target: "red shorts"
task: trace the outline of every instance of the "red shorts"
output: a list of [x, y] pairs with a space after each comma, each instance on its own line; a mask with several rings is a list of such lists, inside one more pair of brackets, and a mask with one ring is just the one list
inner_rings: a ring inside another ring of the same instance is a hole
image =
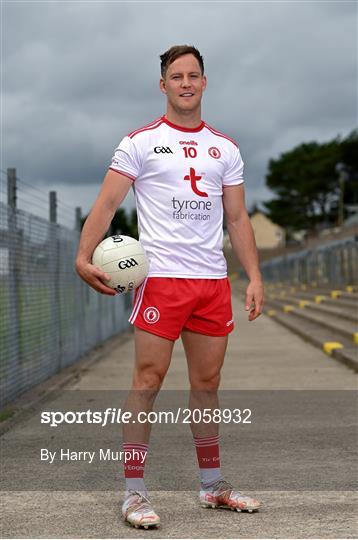
[[161, 277], [148, 277], [135, 291], [133, 308], [129, 321], [135, 326], [162, 337], [172, 340], [178, 339], [182, 330], [187, 329], [199, 333], [212, 336], [225, 336], [234, 329], [231, 301], [231, 290], [229, 278], [217, 279], [196, 279]]

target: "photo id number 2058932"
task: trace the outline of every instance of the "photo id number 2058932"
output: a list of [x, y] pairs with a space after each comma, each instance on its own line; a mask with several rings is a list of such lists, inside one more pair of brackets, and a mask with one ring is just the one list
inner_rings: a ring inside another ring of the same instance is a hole
[[242, 410], [237, 408], [233, 409], [223, 408], [225, 409], [197, 409], [190, 409], [182, 409], [182, 423], [187, 423], [252, 423], [251, 417], [252, 415], [252, 411], [246, 408]]

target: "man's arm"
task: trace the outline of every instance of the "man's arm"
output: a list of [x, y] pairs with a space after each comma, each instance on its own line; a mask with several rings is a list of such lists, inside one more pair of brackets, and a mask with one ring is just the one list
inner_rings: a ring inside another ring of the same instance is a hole
[[250, 281], [246, 291], [245, 309], [249, 310], [252, 303], [254, 304], [254, 309], [250, 310], [249, 321], [256, 319], [262, 312], [263, 306], [263, 286], [262, 279], [259, 267], [259, 260], [252, 226], [245, 205], [244, 184], [232, 186], [227, 186], [223, 188], [223, 204], [226, 220], [226, 224], [232, 247], [236, 256], [244, 268]]
[[109, 276], [95, 266], [91, 264], [92, 255], [95, 249], [102, 239], [109, 227], [115, 213], [118, 207], [125, 197], [133, 183], [130, 179], [125, 176], [110, 169], [105, 176], [100, 192], [87, 218], [82, 230], [80, 241], [75, 264], [76, 270], [83, 280], [87, 282], [90, 286], [99, 292], [110, 295], [114, 295], [117, 293], [111, 288], [106, 286], [103, 281], [109, 280]]

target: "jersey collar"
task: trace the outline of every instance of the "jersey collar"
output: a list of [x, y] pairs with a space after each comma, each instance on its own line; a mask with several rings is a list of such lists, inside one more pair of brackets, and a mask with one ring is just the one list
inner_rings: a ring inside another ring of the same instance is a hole
[[171, 123], [167, 118], [166, 118], [164, 114], [161, 118], [168, 126], [174, 129], [184, 132], [190, 132], [192, 133], [201, 131], [204, 127], [205, 126], [205, 122], [203, 121], [202, 120], [198, 127], [194, 128], [188, 128]]

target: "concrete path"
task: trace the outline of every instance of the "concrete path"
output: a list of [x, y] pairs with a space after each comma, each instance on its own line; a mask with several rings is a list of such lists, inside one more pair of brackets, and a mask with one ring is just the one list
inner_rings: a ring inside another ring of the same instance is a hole
[[[162, 520], [162, 527], [157, 531], [143, 531], [130, 528], [121, 521], [118, 508], [121, 495], [118, 491], [85, 491], [82, 487], [84, 476], [79, 473], [76, 491], [56, 491], [56, 474], [50, 491], [23, 491], [29, 480], [42, 477], [44, 464], [37, 460], [28, 470], [26, 462], [19, 461], [24, 444], [38, 428], [39, 412], [5, 433], [1, 440], [4, 451], [3, 470], [6, 490], [2, 493], [2, 513], [1, 536], [5, 538], [314, 538], [355, 538], [358, 534], [355, 517], [357, 499], [354, 493], [354, 423], [352, 394], [356, 387], [356, 375], [351, 371], [265, 316], [249, 324], [242, 305], [234, 301], [236, 328], [231, 335], [222, 378], [223, 402], [233, 405], [238, 398], [256, 405], [256, 426], [240, 433], [242, 443], [237, 444], [235, 426], [223, 426], [223, 467], [230, 481], [240, 477], [245, 490], [263, 499], [265, 506], [259, 513], [249, 514], [200, 508], [195, 489], [197, 473], [189, 430], [180, 426], [168, 433], [177, 446], [177, 451], [166, 460], [165, 445], [157, 425], [153, 431], [151, 476], [159, 475], [163, 485], [182, 475], [185, 491], [163, 491], [160, 487], [151, 492], [152, 500]], [[129, 340], [112, 350], [86, 372], [71, 388], [78, 396], [93, 392], [126, 389], [130, 386], [134, 341]], [[185, 357], [181, 343], [177, 342], [164, 388], [171, 395], [179, 396], [188, 388]], [[23, 484], [9, 483], [22, 463], [24, 468]], [[65, 390], [51, 405], [55, 408], [67, 395]], [[47, 468], [47, 483], [51, 480], [51, 469]], [[14, 458], [13, 463], [9, 458], [10, 447]], [[328, 415], [327, 398], [332, 405]], [[274, 457], [283, 448], [278, 460]], [[180, 440], [175, 438], [180, 432]]]

